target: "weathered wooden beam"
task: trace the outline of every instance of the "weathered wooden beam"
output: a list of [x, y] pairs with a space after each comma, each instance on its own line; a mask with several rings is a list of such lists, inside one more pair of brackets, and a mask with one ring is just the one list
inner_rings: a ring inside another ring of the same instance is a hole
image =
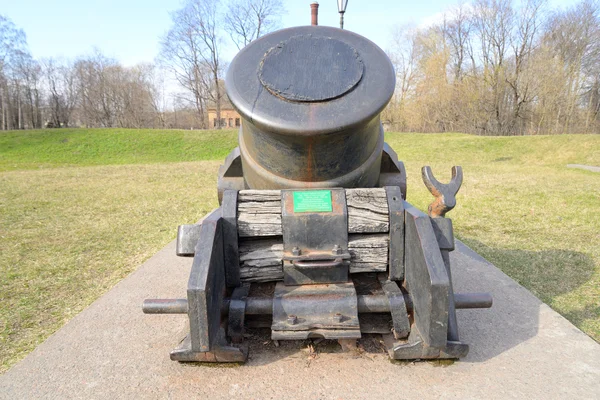
[[350, 273], [369, 272], [384, 272], [387, 270], [389, 238], [388, 234], [349, 234], [348, 249], [352, 256], [350, 267]]
[[281, 237], [270, 237], [268, 238], [240, 239], [239, 243], [240, 265], [240, 277], [242, 282], [254, 282], [277, 281], [283, 279], [282, 259], [283, 255], [283, 243]]
[[281, 194], [279, 190], [246, 190], [238, 192], [238, 236], [243, 237], [282, 236], [281, 221]]
[[[282, 266], [283, 246], [281, 237], [269, 237], [267, 238], [250, 238], [240, 239], [239, 245], [240, 261], [240, 277], [243, 282], [261, 282], [283, 280]], [[369, 272], [385, 272], [387, 268], [389, 238], [387, 234], [349, 234], [348, 249], [352, 256], [350, 263], [350, 273]]]
[[384, 188], [371, 188], [369, 189], [346, 189], [346, 198], [348, 210], [348, 233], [384, 233], [389, 231], [389, 215], [386, 193]]
[[[250, 237], [281, 236], [281, 196], [279, 190], [245, 190], [238, 193], [238, 233], [241, 238]], [[389, 231], [388, 207], [385, 189], [381, 188], [372, 188], [370, 189], [346, 189], [346, 198], [348, 210], [348, 233], [385, 233]]]

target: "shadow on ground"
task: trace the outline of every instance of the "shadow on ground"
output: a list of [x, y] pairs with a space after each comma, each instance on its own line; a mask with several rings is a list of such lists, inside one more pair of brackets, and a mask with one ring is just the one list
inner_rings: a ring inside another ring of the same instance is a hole
[[[579, 252], [562, 249], [554, 249], [539, 251], [516, 250], [491, 247], [475, 239], [464, 238], [464, 242], [479, 254], [486, 258], [506, 274], [529, 290], [543, 302], [553, 306], [561, 296], [574, 292], [593, 278], [596, 268], [594, 261], [589, 255]], [[593, 298], [590, 302], [583, 304], [579, 303], [565, 306], [555, 309], [571, 322], [579, 327], [587, 320], [600, 317], [600, 306]], [[582, 301], [578, 297], [577, 301]]]
[[[464, 361], [471, 362], [485, 361], [500, 355], [538, 335], [541, 314], [542, 300], [549, 301], [558, 296], [574, 291], [591, 279], [595, 269], [593, 260], [585, 254], [567, 250], [548, 250], [542, 251], [510, 250], [490, 247], [477, 240], [467, 238], [463, 240], [479, 252], [479, 254], [457, 241], [457, 248], [462, 252], [454, 254], [453, 277], [456, 292], [469, 292], [484, 291], [492, 293], [494, 300], [493, 310], [458, 310], [461, 339], [471, 345], [471, 352]], [[520, 286], [516, 281], [505, 279], [503, 272], [528, 288]], [[566, 314], [566, 318], [573, 322], [578, 321], [574, 315]], [[492, 267], [483, 259], [484, 254], [489, 261], [493, 261], [497, 268]], [[582, 315], [587, 310], [573, 310], [576, 315]]]

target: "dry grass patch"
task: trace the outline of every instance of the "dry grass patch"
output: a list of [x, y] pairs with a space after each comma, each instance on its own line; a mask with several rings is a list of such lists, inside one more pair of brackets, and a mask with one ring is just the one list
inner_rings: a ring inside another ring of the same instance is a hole
[[194, 222], [217, 205], [215, 178], [219, 162], [208, 161], [173, 164], [111, 166], [49, 169], [37, 171], [13, 171], [0, 174], [0, 352], [0, 372], [6, 369], [41, 342], [175, 237], [177, 224]]

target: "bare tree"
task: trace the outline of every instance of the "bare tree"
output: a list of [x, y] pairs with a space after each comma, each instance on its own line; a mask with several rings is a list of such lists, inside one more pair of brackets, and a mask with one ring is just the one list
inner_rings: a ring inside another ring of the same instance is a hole
[[194, 23], [191, 16], [181, 10], [172, 15], [173, 26], [161, 41], [161, 51], [159, 60], [173, 75], [181, 87], [191, 94], [195, 107], [201, 118], [201, 129], [206, 127], [204, 120], [206, 101], [208, 97], [206, 81], [206, 68], [204, 64], [204, 60], [201, 54], [203, 47], [203, 42], [196, 34], [191, 25]]
[[103, 55], [96, 49], [92, 56], [82, 57], [76, 62], [75, 66], [81, 99], [80, 105], [83, 120], [85, 125], [89, 127], [112, 127], [116, 125], [115, 116], [115, 112], [110, 94], [109, 77], [110, 68], [118, 65], [116, 61], [108, 58]]
[[443, 31], [451, 49], [451, 54], [454, 73], [454, 81], [461, 81], [465, 74], [465, 64], [470, 58], [472, 71], [475, 67], [475, 63], [472, 46], [473, 18], [470, 8], [463, 3], [451, 10], [449, 14], [445, 15], [443, 25]]
[[212, 102], [216, 107], [217, 126], [220, 130], [221, 110], [223, 92], [219, 82], [223, 73], [224, 64], [220, 58], [222, 42], [219, 27], [219, 8], [220, 4], [218, 0], [188, 0], [182, 8], [172, 14], [173, 26], [162, 41], [161, 60], [173, 71], [178, 82], [193, 95], [196, 106], [204, 121], [204, 112], [208, 101]]
[[164, 128], [166, 127], [166, 119], [165, 114], [167, 106], [166, 87], [164, 70], [157, 66], [152, 64], [146, 64], [147, 70], [147, 86], [151, 100], [151, 105], [153, 110], [159, 127]]
[[75, 68], [79, 90], [79, 114], [85, 125], [89, 127], [120, 127], [131, 128], [154, 127], [160, 124], [160, 118], [157, 114], [156, 99], [157, 90], [153, 66], [148, 64], [142, 64], [132, 67], [124, 67], [115, 60], [108, 58], [97, 51], [89, 56], [80, 58], [75, 64]]
[[405, 120], [406, 113], [404, 107], [408, 99], [413, 93], [414, 89], [415, 77], [417, 68], [416, 39], [418, 31], [414, 26], [407, 25], [395, 26], [392, 31], [390, 48], [386, 51], [394, 67], [396, 75], [396, 88], [389, 107], [384, 112], [382, 117], [383, 121], [394, 129], [399, 130], [403, 130], [407, 129], [407, 124]]
[[44, 74], [47, 84], [49, 93], [48, 102], [50, 113], [50, 121], [47, 126], [56, 127], [61, 127], [63, 123], [62, 118], [64, 106], [64, 101], [62, 91], [60, 87], [60, 83], [57, 62], [52, 58], [42, 61]]
[[598, 86], [594, 83], [598, 78], [598, 66], [600, 62], [600, 54], [598, 41], [600, 26], [599, 5], [597, 1], [584, 0], [566, 11], [555, 13], [550, 20], [544, 36], [544, 41], [559, 58], [563, 65], [566, 80], [564, 100], [556, 112], [555, 127], [562, 126], [561, 132], [565, 133], [577, 129], [579, 107], [586, 103], [588, 112], [585, 118], [585, 129], [589, 129], [590, 117], [595, 116], [597, 122], [597, 112], [594, 104], [596, 96], [593, 90]]
[[19, 129], [28, 128], [38, 129], [42, 127], [41, 104], [41, 68], [38, 62], [32, 58], [29, 53], [19, 52], [15, 62], [14, 73], [14, 80], [18, 91], [19, 125]]
[[74, 66], [72, 62], [63, 60], [58, 60], [50, 58], [42, 61], [44, 77], [48, 94], [47, 97], [47, 104], [49, 111], [49, 125], [57, 128], [62, 127], [68, 127], [71, 120], [71, 117], [79, 99], [79, 93]]
[[517, 126], [519, 122], [525, 122], [522, 114], [529, 102], [531, 102], [535, 95], [532, 89], [535, 87], [535, 77], [528, 73], [531, 61], [533, 57], [535, 49], [539, 44], [539, 37], [540, 31], [543, 21], [543, 14], [546, 3], [546, 0], [527, 0], [517, 19], [515, 32], [511, 41], [511, 46], [513, 53], [512, 69], [506, 78], [508, 84], [512, 93], [512, 101], [511, 103], [512, 115], [509, 119], [507, 128], [508, 132], [516, 130], [522, 134], [524, 127], [522, 123], [520, 127]]
[[413, 83], [417, 60], [416, 40], [417, 32], [415, 28], [408, 26], [395, 28], [392, 35], [393, 42], [389, 54], [396, 71], [396, 82], [399, 92], [399, 100], [404, 101], [413, 87]]
[[22, 124], [20, 118], [20, 113], [15, 111], [15, 104], [18, 111], [20, 103], [19, 95], [19, 90], [15, 85], [18, 81], [15, 77], [15, 66], [19, 57], [28, 53], [25, 33], [14, 25], [10, 19], [0, 15], [0, 107], [2, 114], [2, 129], [12, 129]]
[[480, 43], [480, 51], [482, 62], [484, 83], [488, 90], [488, 99], [481, 103], [491, 118], [480, 129], [491, 134], [505, 134], [507, 129], [506, 116], [506, 87], [505, 83], [510, 46], [515, 17], [515, 13], [510, 0], [476, 0], [474, 16]]
[[285, 12], [283, 4], [281, 0], [230, 0], [224, 17], [225, 29], [238, 49], [241, 49], [257, 38], [278, 28], [281, 15]]

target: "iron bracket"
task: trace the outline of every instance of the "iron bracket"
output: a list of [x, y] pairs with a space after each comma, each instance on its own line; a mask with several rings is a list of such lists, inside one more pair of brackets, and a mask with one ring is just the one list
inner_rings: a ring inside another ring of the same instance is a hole
[[205, 352], [201, 352], [193, 351], [191, 342], [190, 333], [185, 337], [179, 346], [170, 352], [170, 357], [172, 361], [187, 362], [245, 362], [248, 355], [248, 348], [247, 344], [238, 347], [232, 346], [227, 342], [223, 328], [218, 331], [217, 340], [212, 350]]
[[344, 189], [320, 190], [330, 196], [331, 209], [327, 211], [298, 211], [294, 203], [295, 193], [306, 192], [310, 190], [281, 190], [282, 208], [283, 263], [284, 283], [288, 285], [317, 284], [326, 283], [340, 283], [348, 281], [350, 253], [348, 251], [348, 223], [346, 199]]
[[237, 191], [247, 189], [247, 187], [243, 173], [241, 156], [239, 147], [236, 147], [229, 153], [224, 162], [224, 164], [219, 167], [217, 187], [219, 205], [223, 203], [222, 202], [224, 191], [229, 189]]
[[453, 230], [452, 220], [448, 218], [443, 218], [439, 217], [437, 218], [431, 218], [432, 226], [440, 249], [442, 250], [453, 251], [455, 247], [455, 243], [454, 239]]
[[397, 186], [389, 186], [385, 188], [387, 199], [389, 214], [389, 257], [388, 262], [389, 280], [404, 281], [404, 221], [405, 217], [404, 212], [404, 203], [402, 198], [401, 189]]
[[322, 337], [326, 339], [356, 339], [361, 337], [358, 316], [357, 296], [353, 283], [323, 284], [295, 286], [286, 286], [283, 282], [278, 282], [275, 287], [273, 303], [272, 340], [296, 340], [317, 337]]
[[238, 240], [237, 211], [237, 206], [238, 190], [225, 190], [223, 194], [222, 207], [221, 205], [223, 219], [222, 226], [223, 233], [224, 259], [226, 283], [228, 287], [236, 287], [241, 285], [240, 276]]
[[245, 285], [235, 288], [233, 291], [229, 303], [228, 328], [228, 335], [231, 339], [233, 343], [241, 343], [243, 340], [245, 318], [246, 306], [246, 299], [249, 293], [250, 285]]
[[231, 362], [244, 362], [248, 352], [242, 348], [232, 346], [228, 343], [223, 326], [222, 313], [226, 291], [225, 265], [223, 239], [223, 226], [222, 209], [217, 209], [202, 221], [200, 237], [197, 243], [187, 288], [188, 316], [190, 324], [190, 332], [179, 347], [172, 351], [171, 359], [179, 361]]
[[384, 275], [380, 274], [379, 279], [383, 291], [389, 302], [393, 325], [393, 334], [396, 339], [402, 339], [407, 337], [410, 333], [411, 329], [404, 295], [396, 282], [388, 280]]
[[201, 224], [185, 224], [178, 227], [176, 246], [176, 255], [182, 257], [193, 257], [195, 253], [195, 248], [197, 244], [200, 237]]
[[442, 256], [431, 223], [431, 218], [408, 203], [405, 203], [406, 223], [405, 229], [406, 241], [405, 257], [406, 273], [405, 286], [413, 301], [415, 324], [425, 344], [430, 347], [442, 348], [446, 345], [448, 326], [448, 299], [450, 295], [450, 282]]
[[382, 152], [380, 172], [378, 187], [395, 186], [399, 186], [402, 194], [402, 199], [406, 200], [407, 190], [407, 177], [405, 168], [403, 162], [398, 160], [398, 156], [388, 143], [384, 143]]

